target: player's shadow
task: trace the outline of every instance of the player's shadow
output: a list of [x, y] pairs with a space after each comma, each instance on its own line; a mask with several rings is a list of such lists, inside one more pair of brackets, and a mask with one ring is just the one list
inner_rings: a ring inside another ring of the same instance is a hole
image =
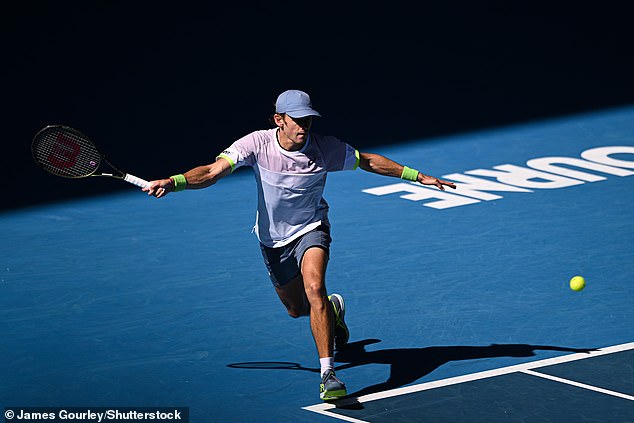
[[[361, 389], [350, 394], [342, 400], [334, 402], [336, 406], [342, 408], [363, 408], [362, 404], [355, 400], [361, 396], [398, 388], [414, 382], [448, 362], [464, 360], [506, 357], [530, 357], [536, 355], [535, 351], [540, 350], [579, 353], [588, 353], [596, 349], [585, 349], [551, 346], [520, 344], [494, 344], [487, 346], [437, 346], [418, 348], [401, 348], [366, 351], [365, 346], [382, 342], [378, 339], [367, 339], [348, 344], [344, 350], [336, 352], [335, 357], [336, 363], [346, 363], [335, 366], [338, 371], [360, 366], [374, 364], [384, 364], [390, 366], [390, 373], [387, 380]], [[298, 370], [319, 373], [319, 369], [304, 367], [297, 363], [285, 362], [245, 362], [226, 365], [231, 368], [270, 370]]]
[[335, 353], [335, 362], [345, 364], [336, 366], [338, 370], [372, 364], [385, 364], [390, 366], [390, 374], [386, 381], [369, 386], [348, 395], [348, 398], [357, 398], [365, 395], [397, 388], [412, 383], [430, 373], [441, 366], [451, 361], [503, 357], [528, 357], [535, 356], [535, 350], [545, 350], [577, 353], [582, 352], [587, 353], [595, 350], [562, 347], [519, 344], [494, 344], [487, 346], [436, 346], [420, 348], [401, 348], [366, 351], [365, 347], [382, 341], [376, 339], [369, 339], [351, 343], [343, 350]]

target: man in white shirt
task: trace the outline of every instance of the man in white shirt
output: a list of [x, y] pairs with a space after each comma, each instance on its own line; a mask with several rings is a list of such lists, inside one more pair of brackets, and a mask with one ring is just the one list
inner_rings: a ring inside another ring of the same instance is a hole
[[377, 154], [362, 153], [334, 137], [318, 135], [310, 131], [313, 117], [321, 115], [313, 108], [309, 95], [299, 90], [288, 90], [279, 95], [272, 120], [276, 128], [253, 132], [239, 139], [219, 155], [214, 163], [194, 168], [183, 174], [152, 182], [144, 191], [158, 198], [174, 191], [209, 187], [241, 166], [252, 166], [259, 191], [255, 230], [269, 274], [278, 295], [291, 317], [310, 316], [310, 325], [320, 359], [321, 372], [320, 397], [326, 401], [341, 398], [347, 394], [345, 385], [334, 375], [334, 350], [344, 348], [350, 336], [344, 319], [345, 307], [343, 297], [338, 294], [327, 295], [325, 277], [331, 239], [328, 217], [328, 205], [323, 196], [327, 172], [360, 169], [382, 175], [398, 177], [443, 189], [445, 185], [455, 189], [454, 184], [416, 171]]

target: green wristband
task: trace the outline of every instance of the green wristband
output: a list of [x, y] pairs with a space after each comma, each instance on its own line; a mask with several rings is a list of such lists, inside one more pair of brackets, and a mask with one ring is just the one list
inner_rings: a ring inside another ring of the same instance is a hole
[[419, 172], [418, 170], [412, 169], [406, 166], [404, 166], [401, 176], [401, 180], [402, 179], [410, 181], [417, 181]]
[[179, 174], [177, 175], [171, 176], [170, 178], [173, 182], [174, 186], [173, 191], [176, 192], [180, 191], [185, 190], [187, 185], [187, 181], [184, 175], [183, 174]]

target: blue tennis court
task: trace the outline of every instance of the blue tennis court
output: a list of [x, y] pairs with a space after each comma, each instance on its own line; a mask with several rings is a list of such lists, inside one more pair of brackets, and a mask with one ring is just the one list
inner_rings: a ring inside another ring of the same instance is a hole
[[[192, 422], [253, 421], [335, 422], [488, 421], [634, 421], [634, 288], [634, 106], [381, 147], [371, 150], [434, 175], [458, 182], [458, 190], [444, 192], [359, 171], [330, 174], [325, 196], [330, 205], [333, 239], [327, 286], [345, 297], [352, 345], [336, 355], [337, 374], [347, 384], [351, 397], [336, 405], [319, 402], [319, 365], [307, 319], [290, 320], [271, 286], [252, 229], [257, 194], [251, 171], [240, 171], [208, 190], [182, 192], [157, 201], [135, 190], [7, 212], [0, 215], [1, 242], [0, 291], [0, 406], [88, 406], [189, 407]], [[574, 293], [567, 284], [574, 275], [583, 275], [588, 283], [584, 291]], [[93, 181], [59, 181], [60, 191], [67, 184], [89, 184]]]

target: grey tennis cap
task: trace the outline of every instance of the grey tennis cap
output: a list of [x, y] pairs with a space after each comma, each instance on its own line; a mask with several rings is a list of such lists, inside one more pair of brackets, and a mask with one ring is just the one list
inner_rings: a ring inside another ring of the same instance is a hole
[[300, 118], [308, 116], [321, 116], [318, 112], [313, 109], [309, 95], [303, 91], [297, 90], [287, 90], [279, 95], [276, 102], [276, 113], [283, 113], [287, 114], [293, 118]]

